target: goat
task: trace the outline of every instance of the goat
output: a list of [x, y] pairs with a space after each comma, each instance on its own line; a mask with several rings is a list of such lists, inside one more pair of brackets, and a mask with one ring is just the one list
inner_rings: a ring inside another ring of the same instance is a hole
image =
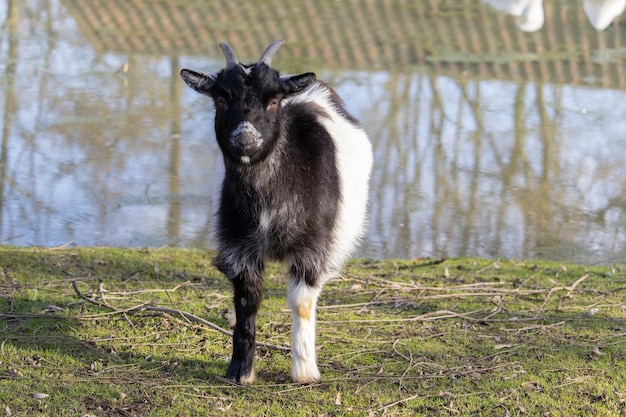
[[312, 383], [320, 380], [315, 348], [316, 305], [323, 285], [330, 278], [337, 276], [361, 237], [365, 223], [369, 180], [373, 157], [369, 139], [356, 120], [346, 110], [343, 102], [336, 92], [310, 72], [296, 75], [282, 75], [271, 67], [271, 59], [285, 41], [275, 41], [266, 48], [258, 62], [250, 65], [240, 64], [230, 46], [222, 41], [219, 45], [226, 59], [226, 68], [210, 75], [182, 68], [180, 75], [190, 88], [212, 98], [215, 105], [215, 129], [217, 141], [223, 155], [225, 170], [217, 213], [216, 232], [217, 254], [213, 261], [215, 266], [229, 278], [233, 286], [236, 322], [233, 333], [233, 351], [226, 377], [242, 384], [252, 384], [256, 377], [253, 366], [256, 330], [256, 316], [262, 300], [262, 276], [265, 260], [280, 260], [287, 264], [291, 276], [286, 296], [293, 315], [291, 381], [298, 383]]

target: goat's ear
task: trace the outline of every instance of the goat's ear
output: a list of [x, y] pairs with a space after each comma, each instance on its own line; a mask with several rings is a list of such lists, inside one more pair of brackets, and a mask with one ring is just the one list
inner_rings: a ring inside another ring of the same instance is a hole
[[211, 75], [200, 73], [187, 69], [181, 69], [180, 76], [189, 87], [198, 92], [205, 95], [210, 95], [210, 91], [216, 79], [216, 76], [212, 74]]
[[280, 77], [281, 86], [286, 94], [296, 93], [305, 89], [312, 83], [316, 80], [316, 74], [311, 72], [306, 73], [295, 75], [284, 75]]

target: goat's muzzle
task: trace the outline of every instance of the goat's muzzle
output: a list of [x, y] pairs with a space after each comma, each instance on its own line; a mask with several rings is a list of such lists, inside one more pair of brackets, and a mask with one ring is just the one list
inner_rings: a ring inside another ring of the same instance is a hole
[[236, 129], [231, 132], [230, 139], [231, 145], [238, 150], [243, 157], [247, 157], [251, 156], [259, 150], [263, 143], [263, 135], [256, 129], [252, 123], [245, 121], [238, 125]]
[[257, 151], [263, 141], [255, 136], [255, 135], [248, 132], [244, 132], [238, 135], [236, 139], [238, 147], [242, 150], [245, 155], [250, 155]]

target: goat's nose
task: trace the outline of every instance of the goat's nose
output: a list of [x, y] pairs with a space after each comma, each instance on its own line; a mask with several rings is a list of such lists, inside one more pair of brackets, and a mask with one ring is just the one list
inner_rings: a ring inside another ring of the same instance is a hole
[[253, 145], [257, 140], [257, 136], [255, 135], [251, 132], [247, 131], [243, 131], [238, 135], [236, 139], [238, 144], [243, 148], [247, 148]]
[[263, 139], [262, 135], [255, 127], [252, 123], [245, 121], [240, 123], [236, 129], [232, 132], [231, 137], [231, 143], [236, 146], [239, 147], [245, 151], [254, 151], [262, 143]]

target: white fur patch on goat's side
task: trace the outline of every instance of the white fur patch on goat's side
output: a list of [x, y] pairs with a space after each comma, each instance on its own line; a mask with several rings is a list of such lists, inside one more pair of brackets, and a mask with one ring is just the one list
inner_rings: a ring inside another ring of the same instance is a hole
[[339, 115], [333, 114], [332, 120], [322, 120], [323, 123], [332, 134], [336, 149], [336, 158], [340, 179], [342, 197], [339, 206], [337, 223], [334, 232], [334, 248], [333, 253], [336, 267], [341, 268], [346, 259], [351, 255], [364, 232], [366, 221], [366, 215], [369, 192], [369, 182], [373, 160], [371, 144], [365, 132]]
[[302, 383], [310, 383], [319, 381], [321, 376], [317, 366], [315, 346], [315, 330], [317, 302], [322, 288], [309, 287], [304, 281], [297, 282], [292, 279], [288, 291], [288, 300], [293, 316], [292, 341], [291, 350], [293, 359], [291, 375], [293, 382]]
[[373, 163], [372, 146], [364, 130], [342, 116], [331, 100], [332, 93], [324, 83], [315, 83], [308, 89], [288, 100], [286, 104], [311, 102], [322, 108], [329, 117], [320, 116], [318, 120], [326, 129], [332, 138], [335, 147], [337, 167], [340, 179], [341, 197], [339, 204], [336, 225], [333, 231], [333, 247], [331, 251], [331, 267], [335, 270], [330, 272], [338, 273], [346, 259], [351, 255], [363, 233], [366, 220], [366, 211], [369, 192], [369, 179]]
[[332, 107], [332, 103], [330, 101], [331, 92], [326, 85], [320, 82], [317, 82], [312, 84], [305, 90], [295, 95], [289, 97], [281, 102], [281, 106], [285, 106], [294, 103], [303, 103], [312, 102], [325, 108]]

